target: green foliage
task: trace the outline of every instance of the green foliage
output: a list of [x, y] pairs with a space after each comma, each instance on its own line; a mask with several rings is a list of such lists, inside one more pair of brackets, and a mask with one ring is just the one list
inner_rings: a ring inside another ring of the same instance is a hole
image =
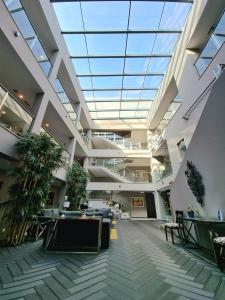
[[15, 183], [10, 187], [9, 191], [10, 197], [14, 204], [14, 209], [11, 218], [11, 222], [18, 223], [23, 219], [29, 220], [39, 213], [48, 197], [48, 195], [53, 178], [52, 172], [62, 165], [63, 161], [62, 155], [63, 149], [62, 147], [54, 143], [52, 139], [47, 134], [43, 133], [39, 135], [28, 132], [24, 134], [21, 138], [15, 145], [15, 150], [18, 157], [21, 162], [17, 168], [12, 171], [11, 176], [15, 177], [16, 179]]
[[78, 209], [81, 202], [86, 199], [86, 187], [88, 179], [88, 174], [84, 168], [80, 166], [79, 162], [74, 162], [72, 166], [69, 169], [67, 175], [67, 182], [68, 186], [67, 191], [68, 200], [70, 203], [70, 210], [76, 210]]
[[185, 172], [186, 177], [187, 175], [187, 181], [190, 188], [192, 192], [196, 198], [197, 202], [202, 206], [204, 205], [204, 198], [205, 190], [204, 185], [202, 181], [202, 177], [194, 165], [191, 161], [186, 161], [187, 169]]

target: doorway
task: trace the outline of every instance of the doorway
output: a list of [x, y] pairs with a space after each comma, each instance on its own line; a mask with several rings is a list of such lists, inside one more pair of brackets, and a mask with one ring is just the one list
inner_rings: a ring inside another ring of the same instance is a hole
[[152, 193], [147, 193], [145, 194], [146, 198], [146, 201], [147, 215], [148, 218], [155, 218], [157, 217], [156, 213], [155, 202], [154, 194]]

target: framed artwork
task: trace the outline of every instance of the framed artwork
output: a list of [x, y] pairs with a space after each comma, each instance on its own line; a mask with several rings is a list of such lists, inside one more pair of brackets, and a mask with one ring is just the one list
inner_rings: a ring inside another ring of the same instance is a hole
[[131, 197], [131, 207], [144, 207], [144, 197]]

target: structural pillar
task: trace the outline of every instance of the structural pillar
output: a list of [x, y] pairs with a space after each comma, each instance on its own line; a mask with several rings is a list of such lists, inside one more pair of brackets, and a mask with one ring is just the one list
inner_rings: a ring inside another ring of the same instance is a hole
[[31, 132], [34, 133], [39, 133], [40, 131], [47, 107], [49, 100], [44, 94], [40, 94], [36, 96], [35, 103], [32, 108], [32, 113], [33, 113], [35, 117], [31, 125]]

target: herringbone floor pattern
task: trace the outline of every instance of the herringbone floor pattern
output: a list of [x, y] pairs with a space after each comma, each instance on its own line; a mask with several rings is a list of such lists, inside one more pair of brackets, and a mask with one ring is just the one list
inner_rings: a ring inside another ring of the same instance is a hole
[[98, 255], [79, 254], [47, 253], [42, 251], [40, 242], [26, 244], [16, 248], [0, 248], [0, 299], [53, 300], [63, 299], [72, 300], [84, 299], [89, 300], [141, 300], [177, 300], [194, 299], [198, 300], [225, 299], [225, 275], [219, 272], [217, 268], [193, 256], [181, 248], [177, 247], [165, 242], [165, 236], [149, 221], [121, 221], [117, 226], [120, 239], [111, 241], [110, 249], [102, 252]]

